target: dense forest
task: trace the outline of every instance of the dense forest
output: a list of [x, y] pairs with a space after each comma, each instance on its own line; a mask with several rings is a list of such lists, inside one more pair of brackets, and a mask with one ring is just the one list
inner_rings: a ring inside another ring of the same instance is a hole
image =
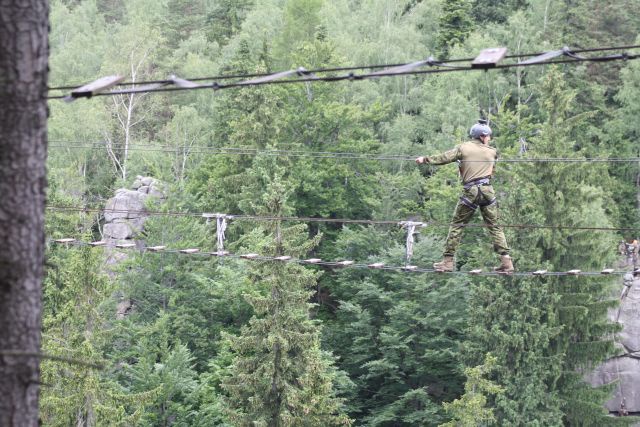
[[[555, 162], [497, 162], [495, 180], [502, 223], [541, 226], [504, 228], [517, 271], [596, 271], [615, 265], [617, 242], [638, 236], [615, 229], [638, 229], [640, 162], [579, 162], [591, 158], [638, 158], [640, 105], [640, 60], [572, 63], [482, 71], [393, 76], [374, 79], [115, 95], [72, 101], [50, 100], [46, 234], [49, 239], [74, 238], [87, 243], [103, 239], [106, 203], [121, 188], [130, 188], [143, 176], [162, 182], [164, 197], [145, 199], [149, 216], [135, 241], [139, 245], [217, 252], [221, 224], [214, 214], [236, 215], [225, 223], [224, 249], [232, 253], [257, 253], [266, 259], [246, 259], [48, 243], [43, 302], [43, 352], [55, 357], [42, 360], [41, 420], [47, 426], [323, 426], [629, 425], [631, 417], [613, 417], [603, 408], [615, 385], [593, 388], [583, 377], [614, 352], [615, 325], [606, 319], [607, 310], [616, 306], [620, 276], [420, 274], [405, 270], [335, 268], [274, 261], [279, 256], [399, 266], [410, 264], [427, 268], [439, 259], [460, 188], [456, 165], [418, 167], [412, 158], [442, 152], [468, 139], [470, 127], [480, 118], [491, 120], [493, 143], [502, 159], [567, 159]], [[168, 79], [272, 73], [303, 67], [308, 70], [474, 57], [484, 48], [504, 46], [508, 55], [640, 43], [640, 0], [159, 0], [51, 0], [50, 88], [76, 87], [104, 76], [120, 74], [130, 83]], [[456, 271], [491, 270], [497, 261], [486, 229], [468, 227], [456, 257]], [[407, 229], [399, 221], [423, 221], [408, 254]]]

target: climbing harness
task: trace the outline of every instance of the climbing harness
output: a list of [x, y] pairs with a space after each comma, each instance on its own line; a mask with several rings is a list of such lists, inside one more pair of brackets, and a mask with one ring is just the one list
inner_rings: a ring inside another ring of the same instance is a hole
[[463, 184], [464, 190], [469, 190], [473, 187], [477, 187], [477, 194], [473, 201], [468, 199], [465, 195], [460, 197], [460, 201], [465, 205], [475, 211], [479, 207], [484, 207], [489, 206], [496, 203], [496, 198], [490, 199], [492, 200], [487, 200], [486, 195], [482, 191], [481, 187], [486, 185], [490, 185], [490, 177], [483, 177], [473, 180], [469, 181]]

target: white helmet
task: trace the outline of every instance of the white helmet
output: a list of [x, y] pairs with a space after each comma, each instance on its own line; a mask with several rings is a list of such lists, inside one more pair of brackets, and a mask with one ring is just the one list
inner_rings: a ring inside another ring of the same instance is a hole
[[491, 136], [492, 132], [491, 128], [487, 125], [487, 120], [479, 119], [477, 124], [473, 125], [470, 130], [470, 136], [475, 139], [479, 139], [484, 136]]

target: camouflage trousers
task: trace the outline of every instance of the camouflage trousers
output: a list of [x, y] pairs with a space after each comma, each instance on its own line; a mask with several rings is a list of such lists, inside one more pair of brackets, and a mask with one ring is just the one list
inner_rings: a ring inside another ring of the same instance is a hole
[[498, 208], [495, 202], [495, 191], [491, 185], [486, 184], [484, 185], [476, 185], [465, 188], [456, 207], [449, 231], [444, 252], [444, 256], [453, 256], [460, 243], [464, 228], [479, 207], [484, 221], [493, 240], [493, 247], [495, 252], [501, 255], [509, 255], [509, 249], [502, 227], [498, 226]]

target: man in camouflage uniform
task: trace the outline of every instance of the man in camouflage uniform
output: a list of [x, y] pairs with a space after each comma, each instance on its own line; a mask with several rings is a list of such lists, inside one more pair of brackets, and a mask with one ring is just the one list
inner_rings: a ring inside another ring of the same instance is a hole
[[492, 133], [491, 129], [483, 119], [470, 129], [471, 140], [457, 146], [453, 149], [437, 155], [416, 158], [416, 163], [421, 164], [427, 163], [439, 165], [458, 161], [463, 187], [462, 194], [456, 208], [449, 230], [442, 261], [434, 264], [434, 268], [439, 271], [453, 271], [454, 254], [460, 242], [464, 227], [472, 217], [475, 211], [479, 208], [492, 238], [495, 252], [500, 255], [501, 265], [494, 271], [505, 273], [512, 273], [514, 269], [503, 230], [498, 224], [498, 209], [496, 203], [495, 192], [490, 182], [497, 157], [496, 149], [489, 145]]

